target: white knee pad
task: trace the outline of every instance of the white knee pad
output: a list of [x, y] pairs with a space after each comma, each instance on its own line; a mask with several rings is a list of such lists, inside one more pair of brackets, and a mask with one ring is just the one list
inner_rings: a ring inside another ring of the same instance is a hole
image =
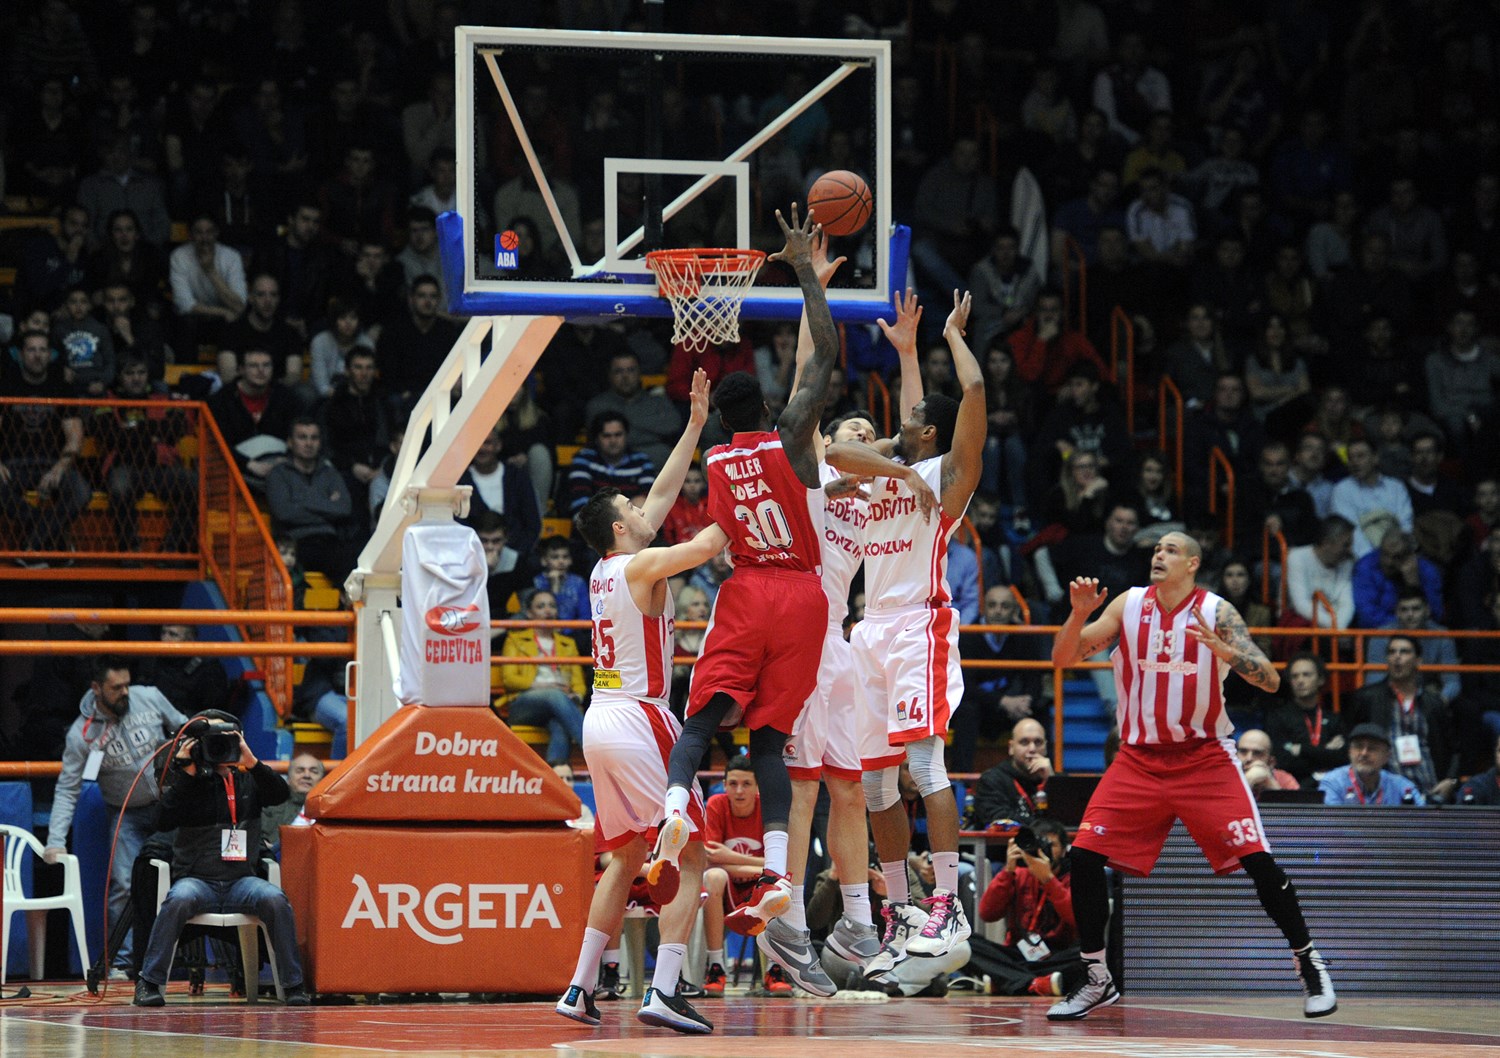
[[923, 798], [939, 791], [950, 788], [950, 782], [946, 770], [943, 755], [943, 742], [936, 736], [909, 743], [907, 747], [907, 758], [912, 778]]
[[899, 767], [894, 766], [875, 771], [865, 771], [862, 775], [861, 782], [865, 797], [867, 809], [871, 812], [880, 812], [897, 803], [900, 799], [899, 784]]

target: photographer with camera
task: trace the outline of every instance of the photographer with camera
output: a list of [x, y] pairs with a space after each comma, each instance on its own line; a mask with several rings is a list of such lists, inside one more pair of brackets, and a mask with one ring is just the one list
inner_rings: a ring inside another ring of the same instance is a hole
[[1008, 843], [1005, 868], [996, 874], [980, 900], [978, 912], [981, 922], [1006, 921], [1006, 934], [1003, 946], [977, 937], [970, 938], [974, 964], [991, 979], [989, 994], [1059, 996], [1085, 979], [1072, 905], [1066, 828], [1055, 820], [1037, 819], [1029, 826], [1023, 826]]
[[[105, 656], [94, 662], [90, 687], [79, 703], [79, 715], [66, 734], [61, 771], [55, 788], [44, 857], [45, 863], [58, 863], [64, 853], [83, 781], [96, 781], [111, 814], [110, 834], [118, 833], [108, 891], [108, 919], [111, 937], [129, 902], [132, 866], [146, 839], [156, 830], [159, 793], [155, 769], [144, 767], [158, 748], [187, 720], [157, 688], [146, 686], [132, 687], [130, 663], [123, 657]], [[113, 953], [110, 980], [126, 980], [133, 961], [134, 932], [128, 932]]]
[[[255, 874], [261, 847], [261, 816], [263, 809], [286, 802], [291, 793], [285, 780], [252, 754], [234, 717], [216, 709], [198, 713], [182, 727], [162, 791], [160, 826], [176, 830], [171, 863], [173, 882], [156, 916], [135, 990], [136, 1006], [163, 1007], [165, 987], [177, 939], [188, 920], [202, 913], [254, 915], [266, 924], [285, 983], [287, 1005], [308, 1005], [296, 943], [292, 910], [283, 891]], [[247, 990], [257, 987], [254, 980], [245, 982]]]

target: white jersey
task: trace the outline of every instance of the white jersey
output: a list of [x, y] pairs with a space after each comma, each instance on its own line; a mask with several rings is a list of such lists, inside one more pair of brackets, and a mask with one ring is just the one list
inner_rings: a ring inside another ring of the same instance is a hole
[[[946, 577], [948, 544], [964, 512], [934, 511], [930, 520], [924, 521], [913, 492], [903, 480], [882, 478], [874, 482], [868, 507], [865, 550], [866, 615], [876, 615], [922, 606], [944, 606], [952, 599]], [[941, 457], [933, 457], [912, 466], [936, 495], [941, 496]]]
[[1171, 744], [1192, 740], [1228, 738], [1234, 729], [1225, 709], [1223, 684], [1230, 666], [1188, 635], [1187, 628], [1195, 622], [1191, 610], [1200, 606], [1208, 629], [1214, 629], [1220, 597], [1202, 588], [1195, 588], [1170, 612], [1163, 611], [1153, 586], [1128, 590], [1122, 614], [1119, 642], [1112, 654], [1118, 693], [1117, 714], [1122, 743], [1133, 745]]
[[667, 707], [671, 681], [674, 637], [674, 604], [670, 592], [666, 592], [664, 613], [658, 617], [644, 616], [631, 596], [624, 570], [633, 555], [613, 554], [598, 562], [590, 576], [590, 599], [593, 628], [594, 689], [596, 693], [616, 697], [627, 697]]
[[[837, 499], [825, 499], [822, 550], [822, 584], [829, 603], [829, 627], [838, 630], [841, 638], [843, 623], [847, 616], [850, 586], [862, 560], [865, 541], [865, 526], [868, 519], [869, 502], [862, 488], [859, 493]], [[823, 462], [820, 466], [822, 480], [825, 485], [841, 476], [839, 471]]]

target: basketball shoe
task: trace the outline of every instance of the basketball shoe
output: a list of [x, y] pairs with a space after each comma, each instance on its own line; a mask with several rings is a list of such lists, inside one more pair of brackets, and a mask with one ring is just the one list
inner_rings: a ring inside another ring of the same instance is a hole
[[791, 907], [791, 884], [785, 876], [767, 870], [756, 882], [750, 896], [745, 903], [725, 916], [725, 926], [735, 933], [747, 936], [758, 936], [770, 921], [786, 913]]
[[790, 997], [793, 993], [793, 986], [782, 967], [778, 964], [773, 963], [768, 968], [764, 977], [764, 987], [770, 995], [780, 997]]
[[1305, 951], [1294, 952], [1294, 966], [1305, 991], [1304, 1016], [1308, 1018], [1327, 1016], [1337, 1011], [1337, 999], [1328, 969], [1328, 962], [1310, 945]]
[[600, 1001], [615, 1001], [621, 999], [625, 994], [625, 989], [621, 981], [620, 968], [618, 962], [607, 962], [602, 965], [597, 986], [593, 993], [593, 999]]
[[668, 905], [676, 895], [680, 882], [679, 858], [690, 837], [691, 829], [687, 819], [675, 813], [660, 826], [657, 843], [645, 870], [644, 875], [652, 900], [662, 907]]
[[1101, 962], [1086, 962], [1088, 974], [1084, 981], [1064, 998], [1050, 1007], [1046, 1017], [1053, 1021], [1068, 1021], [1082, 1019], [1095, 1008], [1111, 1005], [1120, 1000], [1120, 995], [1107, 968]]
[[910, 939], [906, 946], [906, 953], [910, 956], [921, 957], [941, 957], [946, 955], [957, 945], [971, 936], [971, 930], [956, 894], [939, 889], [931, 898], [921, 902], [928, 915], [927, 921], [918, 934]]
[[1062, 975], [1059, 971], [1054, 973], [1040, 975], [1033, 979], [1028, 988], [1028, 992], [1033, 995], [1049, 997], [1057, 997], [1062, 995]]
[[763, 953], [778, 964], [795, 985], [816, 996], [827, 997], [835, 995], [837, 988], [822, 967], [818, 954], [811, 941], [809, 931], [796, 929], [784, 919], [778, 918], [770, 921], [757, 938], [758, 946]]
[[887, 903], [882, 910], [885, 922], [881, 948], [878, 953], [864, 965], [863, 972], [867, 980], [884, 981], [895, 966], [907, 958], [907, 945], [926, 925], [927, 913], [915, 903]]
[[571, 985], [555, 1007], [557, 1013], [572, 1020], [591, 1026], [597, 1026], [601, 1024], [600, 1014], [592, 996], [586, 988], [576, 985]]
[[855, 922], [846, 916], [841, 916], [834, 928], [828, 935], [826, 943], [837, 955], [861, 967], [877, 955], [881, 948], [881, 940], [873, 926]]
[[720, 997], [724, 995], [727, 983], [727, 974], [723, 966], [717, 963], [711, 963], [705, 973], [704, 982], [702, 987], [704, 995], [708, 997]]
[[643, 1023], [671, 1029], [686, 1034], [707, 1034], [713, 1031], [713, 1024], [698, 1014], [681, 995], [666, 996], [659, 993], [653, 986], [646, 990], [642, 1006], [637, 1014], [637, 1019]]
[[706, 995], [704, 988], [687, 980], [686, 978], [680, 975], [676, 994], [688, 999], [695, 998], [701, 998]]

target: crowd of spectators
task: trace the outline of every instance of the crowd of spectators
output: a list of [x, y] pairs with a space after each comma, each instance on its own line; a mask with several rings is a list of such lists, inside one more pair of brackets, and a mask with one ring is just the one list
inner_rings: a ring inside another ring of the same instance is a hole
[[[1310, 630], [1272, 644], [1282, 661], [1309, 645], [1327, 654], [1326, 625], [1455, 634], [1409, 640], [1428, 663], [1495, 660], [1496, 648], [1459, 631], [1500, 628], [1500, 472], [1491, 438], [1500, 419], [1500, 41], [1490, 4], [1457, 0], [1260, 1], [1030, 0], [1019, 8], [938, 0], [746, 6], [711, 0], [667, 10], [669, 30], [884, 37], [894, 40], [890, 189], [895, 217], [913, 228], [913, 280], [928, 306], [941, 306], [954, 286], [975, 291], [971, 338], [986, 369], [991, 427], [982, 486], [970, 513], [979, 554], [954, 558], [955, 601], [968, 621], [1016, 612], [979, 589], [1017, 585], [1038, 624], [1056, 618], [1072, 575], [1099, 575], [1114, 593], [1146, 578], [1145, 546], [1166, 527], [1184, 527], [1204, 544], [1206, 581], [1268, 621]], [[433, 218], [455, 202], [452, 27], [463, 22], [598, 29], [642, 28], [637, 4], [600, 2], [227, 5], [45, 0], [4, 14], [3, 191], [56, 218], [56, 229], [5, 243], [16, 282], [1, 294], [0, 395], [161, 396], [168, 363], [210, 367], [179, 387], [208, 403], [281, 538], [293, 539], [302, 565], [341, 580], [383, 499], [406, 412], [451, 347], [462, 321], [447, 314]], [[680, 427], [691, 368], [754, 371], [773, 402], [785, 397], [795, 336], [786, 324], [747, 324], [742, 340], [695, 357], [671, 344], [659, 321], [566, 323], [467, 471], [497, 611], [553, 607], [568, 617], [590, 555], [542, 530], [605, 483], [641, 494]], [[1, 431], [0, 506], [29, 549], [50, 550], [89, 490], [76, 465], [80, 420], [57, 415]], [[540, 77], [517, 100], [543, 153], [561, 170], [634, 122], [633, 101]], [[485, 109], [486, 210], [523, 236], [522, 259], [539, 274], [556, 265], [555, 233], [501, 118]], [[794, 125], [752, 172], [766, 203], [790, 200], [869, 132], [826, 115]], [[1500, 700], [1493, 676], [1435, 677], [1466, 775], [1484, 768]], [[690, 114], [682, 135], [709, 136], [702, 114], [762, 113], [802, 85], [770, 73], [691, 100], [669, 88], [669, 112]], [[978, 732], [1001, 734], [1020, 716], [1046, 717], [1040, 688], [1027, 679], [976, 681]], [[848, 326], [848, 368], [836, 374], [829, 414], [859, 405], [867, 372], [889, 370], [878, 329]], [[505, 690], [550, 719], [559, 752], [580, 697], [562, 675]], [[120, 461], [95, 485], [123, 508], [145, 490], [181, 490], [166, 468]], [[1038, 182], [1049, 235], [1026, 242], [1010, 223], [1012, 181], [1023, 168]], [[581, 162], [559, 208], [582, 239], [597, 238], [601, 198]], [[1180, 469], [1173, 437], [1155, 437], [1160, 377], [1184, 397]], [[685, 491], [664, 532], [679, 540], [704, 522], [701, 478]], [[1220, 448], [1237, 484], [1233, 524], [1209, 486], [1211, 450]], [[1110, 356], [1117, 306], [1134, 330], [1134, 385]], [[924, 340], [923, 375], [929, 390], [952, 384], [943, 343]], [[709, 603], [728, 570], [718, 560], [687, 578]], [[1266, 727], [1275, 704], [1243, 694], [1239, 718]], [[1001, 637], [966, 644], [990, 658], [1031, 654]], [[54, 496], [47, 525], [18, 496], [28, 487]], [[135, 541], [132, 517], [115, 512], [122, 545]], [[109, 415], [81, 425], [107, 438]]]

